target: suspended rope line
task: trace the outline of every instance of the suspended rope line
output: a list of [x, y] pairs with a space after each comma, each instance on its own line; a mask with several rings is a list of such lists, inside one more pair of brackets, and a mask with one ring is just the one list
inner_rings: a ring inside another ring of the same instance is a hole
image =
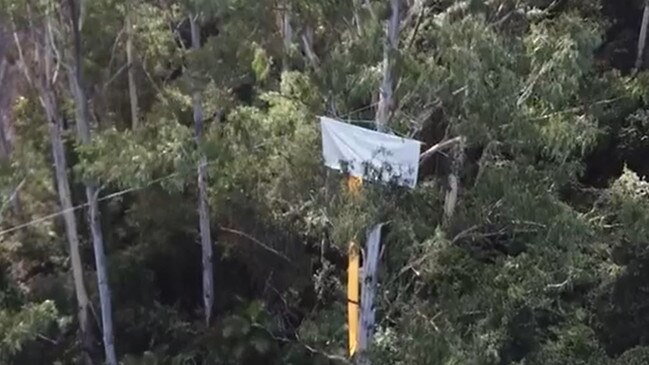
[[[39, 224], [43, 222], [51, 220], [69, 212], [73, 212], [86, 207], [90, 204], [86, 202], [67, 209], [63, 209], [55, 212], [35, 219], [0, 231], [0, 237], [13, 232]], [[112, 193], [99, 198], [98, 201], [107, 201], [125, 195], [129, 193], [146, 189], [154, 185], [182, 174], [180, 172], [176, 172], [157, 179], [151, 180], [144, 185], [129, 188]], [[350, 121], [352, 120], [344, 118], [356, 113], [361, 112], [377, 106], [380, 103], [376, 102], [351, 111], [337, 118]], [[360, 120], [354, 122], [362, 123], [374, 124], [374, 121]], [[205, 164], [209, 165], [217, 161], [210, 161]], [[196, 173], [192, 169], [191, 173]]]
[[[352, 116], [350, 115], [361, 112], [372, 108], [378, 105], [379, 103], [380, 102], [375, 102], [360, 108], [350, 111], [345, 114], [341, 116], [335, 116], [338, 118], [344, 120], [350, 120], [346, 117]], [[375, 123], [374, 121], [358, 121], [360, 122]]]
[[[35, 219], [31, 221], [14, 226], [0, 231], [0, 237], [12, 232], [32, 226], [58, 217], [66, 213], [78, 210], [88, 206], [87, 202], [70, 208], [61, 210]], [[177, 172], [155, 179], [151, 180], [144, 185], [129, 188], [112, 193], [99, 198], [98, 201], [107, 201], [125, 195], [129, 193], [146, 189], [154, 185], [175, 177], [180, 176], [181, 172]], [[217, 161], [211, 161], [205, 164], [209, 165]], [[195, 170], [190, 172], [195, 173]]]

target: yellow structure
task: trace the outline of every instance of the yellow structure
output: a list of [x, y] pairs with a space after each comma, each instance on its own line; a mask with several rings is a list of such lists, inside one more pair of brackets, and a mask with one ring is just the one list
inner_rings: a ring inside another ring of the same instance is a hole
[[[350, 358], [354, 355], [357, 349], [359, 328], [359, 311], [360, 291], [359, 286], [360, 256], [360, 248], [355, 239], [350, 242], [348, 256], [348, 278], [347, 282], [348, 322], [349, 350]], [[349, 176], [347, 180], [347, 186], [352, 195], [357, 195], [363, 182], [361, 178]]]
[[348, 324], [349, 346], [349, 353], [350, 357], [353, 356], [357, 349], [359, 325], [359, 273], [360, 251], [357, 243], [353, 240], [350, 244], [348, 256], [349, 260], [348, 269], [348, 281], [347, 286], [348, 290]]

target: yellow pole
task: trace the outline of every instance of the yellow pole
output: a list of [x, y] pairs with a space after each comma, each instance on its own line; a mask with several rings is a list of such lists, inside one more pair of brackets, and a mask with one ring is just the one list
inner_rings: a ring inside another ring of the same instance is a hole
[[[354, 237], [349, 245], [348, 258], [348, 278], [347, 282], [348, 322], [349, 352], [350, 358], [354, 355], [357, 349], [359, 328], [359, 302], [360, 298], [359, 281], [360, 259], [360, 248]], [[353, 196], [357, 196], [362, 184], [362, 179], [357, 177], [349, 176], [347, 180], [347, 186], [350, 192]]]
[[360, 254], [358, 245], [353, 239], [350, 243], [348, 257], [349, 261], [348, 268], [348, 281], [347, 285], [348, 305], [348, 324], [349, 346], [349, 354], [351, 358], [354, 355], [357, 349], [359, 327], [359, 268]]

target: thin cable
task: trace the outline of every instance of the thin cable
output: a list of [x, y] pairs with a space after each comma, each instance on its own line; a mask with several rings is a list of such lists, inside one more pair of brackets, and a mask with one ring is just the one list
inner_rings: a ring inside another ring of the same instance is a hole
[[[0, 231], [0, 236], [3, 236], [9, 233], [41, 223], [53, 219], [66, 213], [75, 211], [88, 206], [87, 202], [73, 207], [61, 210], [56, 212], [33, 220], [25, 223], [14, 226], [4, 230]], [[144, 185], [143, 186], [133, 187], [109, 194], [98, 199], [98, 201], [104, 201], [113, 199], [127, 194], [133, 192], [143, 190], [164, 181], [180, 175], [180, 172], [176, 172], [157, 179], [151, 180]], [[217, 161], [211, 161], [205, 164], [208, 165]], [[195, 171], [191, 172], [195, 174]]]
[[[73, 212], [88, 206], [87, 202], [70, 208], [61, 210], [25, 223], [14, 226], [0, 231], [0, 237], [13, 232], [53, 219], [69, 212]], [[176, 172], [166, 176], [152, 180], [143, 186], [133, 187], [109, 194], [98, 199], [98, 201], [104, 201], [113, 199], [125, 195], [129, 193], [146, 189], [153, 185], [180, 175], [180, 172]], [[378, 102], [352, 111], [343, 116], [346, 116], [366, 110], [378, 105]], [[207, 166], [217, 161], [211, 161], [206, 163]], [[337, 117], [341, 119], [346, 119], [342, 117]], [[196, 173], [193, 170], [192, 173]]]
[[353, 110], [341, 116], [337, 116], [337, 118], [345, 120], [346, 119], [353, 114], [361, 112], [369, 109], [378, 105], [379, 103], [380, 102], [375, 102], [373, 103], [372, 103], [363, 107]]

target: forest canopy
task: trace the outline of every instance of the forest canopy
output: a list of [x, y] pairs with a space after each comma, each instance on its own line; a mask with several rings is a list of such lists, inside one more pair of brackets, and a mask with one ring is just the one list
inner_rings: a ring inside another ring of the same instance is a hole
[[[646, 41], [649, 24], [649, 2], [635, 0], [0, 0], [0, 364], [162, 364], [585, 365], [649, 364], [649, 177], [649, 78]], [[323, 166], [319, 115], [423, 142], [416, 188], [365, 182], [355, 195], [346, 184], [346, 174]], [[347, 278], [349, 242], [364, 242], [369, 228], [383, 222], [375, 302], [376, 321], [365, 350], [349, 359]]]

